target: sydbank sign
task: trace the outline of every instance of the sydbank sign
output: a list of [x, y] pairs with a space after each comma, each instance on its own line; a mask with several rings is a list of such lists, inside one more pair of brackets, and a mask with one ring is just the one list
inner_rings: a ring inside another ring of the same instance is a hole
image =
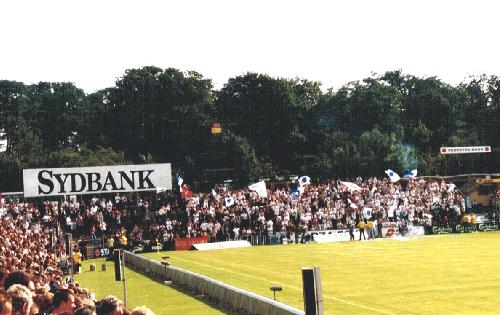
[[127, 165], [90, 167], [29, 169], [23, 170], [24, 197], [39, 197], [43, 196], [105, 193], [126, 192], [153, 190], [158, 187], [162, 187], [168, 190], [172, 189], [171, 168], [171, 163], [165, 164]]

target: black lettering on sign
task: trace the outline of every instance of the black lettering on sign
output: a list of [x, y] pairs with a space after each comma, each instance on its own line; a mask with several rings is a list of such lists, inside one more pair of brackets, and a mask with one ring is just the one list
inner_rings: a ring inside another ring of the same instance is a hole
[[51, 171], [43, 170], [38, 173], [38, 180], [40, 184], [48, 187], [48, 190], [43, 190], [41, 186], [39, 184], [38, 189], [38, 193], [41, 194], [49, 194], [53, 191], [54, 187], [54, 185], [51, 179], [44, 177], [43, 174], [46, 173], [51, 177], [52, 177], [52, 173]]
[[[59, 193], [66, 193], [65, 187], [65, 183], [66, 181], [69, 176], [68, 176], [64, 174], [53, 174], [54, 178], [56, 179], [59, 184], [60, 188], [59, 189]], [[63, 178], [64, 175], [64, 180]]]
[[[101, 177], [102, 176], [98, 173], [86, 173], [88, 182], [88, 191], [90, 192], [94, 192], [99, 191], [102, 189], [102, 185], [99, 181]], [[94, 185], [95, 183], [97, 187], [94, 190]], [[95, 178], [93, 178], [94, 176], [95, 174]]]
[[[148, 170], [144, 171], [141, 171], [139, 174], [139, 182], [140, 180], [139, 187], [137, 188], [141, 189], [148, 188], [148, 189], [155, 188], [155, 187], [149, 178], [149, 177], [153, 171], [154, 170]], [[148, 183], [148, 187], [145, 187], [144, 184], [146, 182]], [[144, 172], [148, 172], [146, 176], [144, 176]]]
[[[86, 187], [86, 179], [84, 175], [79, 173], [68, 173], [70, 174], [66, 174], [71, 177], [71, 192], [75, 193], [76, 192], [82, 192]], [[76, 180], [77, 176], [79, 177], [81, 182], [81, 185], [78, 189], [76, 185], [77, 185]]]
[[107, 191], [107, 186], [111, 186], [111, 190], [117, 190], [117, 188], [113, 177], [110, 171], [107, 175], [105, 181], [103, 185], [102, 191]]
[[131, 173], [131, 177], [128, 176], [125, 171], [119, 171], [120, 177], [121, 186], [120, 190], [125, 190], [123, 181], [125, 180], [132, 189], [135, 189], [135, 180], [134, 173], [136, 172], [132, 171], [129, 173]]

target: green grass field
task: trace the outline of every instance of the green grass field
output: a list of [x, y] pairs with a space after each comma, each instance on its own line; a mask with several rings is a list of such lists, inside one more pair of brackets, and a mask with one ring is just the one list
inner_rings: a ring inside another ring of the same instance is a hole
[[[127, 298], [127, 306], [131, 309], [137, 306], [145, 305], [152, 309], [157, 315], [168, 314], [194, 314], [198, 315], [213, 314], [225, 314], [225, 313], [193, 297], [178, 291], [171, 287], [161, 284], [126, 268]], [[114, 295], [123, 300], [123, 286], [122, 282], [116, 282], [114, 276], [114, 267], [111, 261], [105, 262], [104, 259], [93, 259], [84, 262], [82, 268], [83, 272], [74, 276], [75, 280], [79, 282], [81, 287], [85, 287], [95, 293], [97, 300], [109, 295]], [[89, 266], [92, 262], [97, 265], [97, 271], [89, 272]], [[101, 271], [101, 264], [106, 263], [107, 267], [107, 271]]]
[[[283, 285], [283, 291], [276, 294], [278, 300], [303, 310], [301, 267], [320, 267], [325, 309], [325, 314], [497, 314], [500, 292], [500, 233], [496, 232], [427, 236], [403, 241], [388, 239], [350, 243], [346, 242], [323, 244], [295, 244], [208, 251], [204, 252], [192, 251], [168, 252], [172, 265], [191, 270], [235, 286], [272, 298], [269, 287], [276, 284]], [[217, 310], [195, 299], [129, 271], [129, 305], [148, 305], [159, 314], [218, 314]], [[121, 297], [122, 285], [113, 281], [113, 269], [110, 263], [107, 272], [87, 272], [77, 278], [82, 285], [91, 289], [100, 297], [110, 293]], [[158, 253], [149, 253], [145, 256], [160, 260]]]

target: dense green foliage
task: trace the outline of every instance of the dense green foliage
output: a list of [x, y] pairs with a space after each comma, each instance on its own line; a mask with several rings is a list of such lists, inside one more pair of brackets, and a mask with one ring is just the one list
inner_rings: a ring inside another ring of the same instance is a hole
[[[261, 178], [271, 178], [276, 175], [307, 174], [316, 178], [325, 178], [382, 175], [387, 167], [399, 172], [416, 167], [422, 175], [439, 175], [469, 172], [499, 172], [498, 153], [443, 157], [439, 153], [439, 146], [489, 145], [495, 148], [500, 148], [500, 77], [472, 77], [457, 86], [447, 84], [434, 77], [420, 78], [394, 71], [346, 84], [337, 91], [322, 92], [319, 83], [300, 79], [274, 78], [263, 74], [249, 73], [232, 78], [219, 90], [214, 89], [210, 80], [195, 72], [183, 72], [170, 68], [145, 67], [126, 71], [113, 87], [87, 94], [70, 83], [41, 83], [30, 85], [12, 81], [0, 81], [0, 130], [7, 141], [7, 151], [0, 154], [0, 191], [22, 190], [22, 168], [55, 167], [131, 163], [171, 162], [175, 173], [179, 172], [190, 182], [233, 178], [242, 184]], [[222, 126], [222, 135], [212, 135], [210, 131], [211, 122], [218, 120]]]

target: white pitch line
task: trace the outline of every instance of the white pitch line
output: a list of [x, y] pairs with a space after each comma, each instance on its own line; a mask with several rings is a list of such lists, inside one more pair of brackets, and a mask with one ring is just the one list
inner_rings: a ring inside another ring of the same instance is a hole
[[[228, 270], [223, 268], [216, 267], [211, 265], [180, 258], [178, 257], [172, 257], [172, 259], [176, 259], [190, 263], [193, 263], [202, 266], [217, 270], [231, 273], [237, 275], [250, 278], [257, 280], [264, 281], [270, 283], [275, 284], [279, 281], [272, 281], [268, 279], [254, 276], [246, 274]], [[396, 314], [390, 312], [374, 308], [364, 305], [352, 302], [342, 299], [326, 295], [323, 295], [323, 297], [329, 299], [337, 301], [353, 306], [373, 311], [384, 314], [392, 315]], [[290, 288], [296, 290], [300, 292], [303, 290], [297, 287], [285, 284], [282, 284], [282, 286]]]

